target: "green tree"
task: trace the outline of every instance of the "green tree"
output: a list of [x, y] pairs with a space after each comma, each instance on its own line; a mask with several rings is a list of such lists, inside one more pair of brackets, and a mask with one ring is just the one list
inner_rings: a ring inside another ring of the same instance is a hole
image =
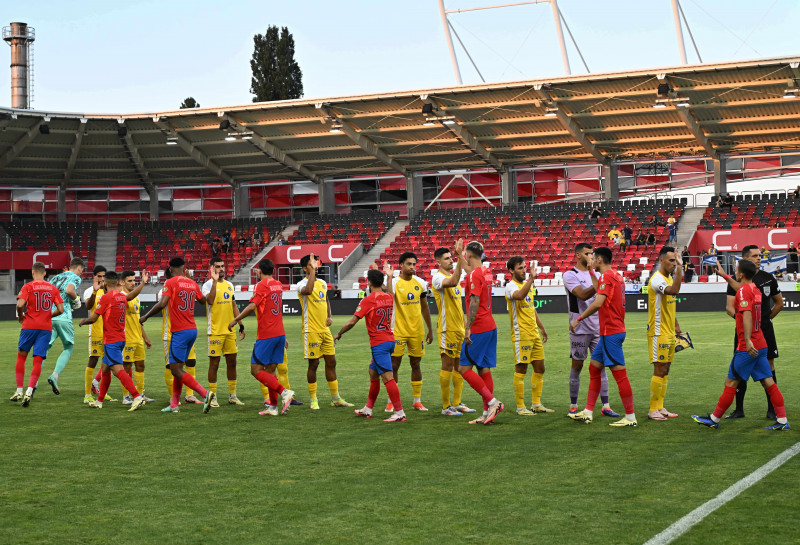
[[180, 104], [180, 109], [188, 109], [199, 108], [200, 106], [193, 97], [188, 97]]
[[254, 36], [254, 50], [251, 61], [252, 76], [250, 92], [255, 95], [252, 102], [274, 101], [299, 98], [303, 96], [302, 71], [294, 58], [295, 46], [293, 37], [285, 26], [279, 30], [277, 26], [269, 26], [265, 34], [258, 34]]

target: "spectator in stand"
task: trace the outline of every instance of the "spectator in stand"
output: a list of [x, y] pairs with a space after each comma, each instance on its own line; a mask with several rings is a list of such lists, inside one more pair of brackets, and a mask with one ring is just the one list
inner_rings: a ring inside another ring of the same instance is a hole
[[282, 234], [280, 234], [278, 235], [277, 244], [278, 246], [282, 246], [285, 245], [285, 240]]
[[637, 248], [641, 245], [644, 245], [646, 242], [646, 237], [644, 233], [640, 231], [635, 241]]
[[254, 248], [259, 250], [262, 244], [262, 235], [261, 230], [260, 228], [256, 228], [253, 235], [252, 239]]
[[797, 249], [794, 242], [790, 242], [790, 246], [787, 252], [787, 272], [793, 274], [798, 274], [798, 254]]
[[681, 253], [682, 260], [685, 262], [690, 256], [690, 253], [687, 246], [684, 246], [683, 250]]
[[238, 249], [242, 249], [247, 247], [251, 244], [249, 244], [249, 240], [243, 232], [239, 237], [237, 241], [238, 246]]
[[595, 218], [602, 217], [604, 214], [602, 210], [600, 209], [599, 204], [598, 204], [593, 207], [593, 208], [590, 214], [590, 218]]
[[220, 239], [216, 238], [212, 241], [211, 245], [211, 249], [212, 257], [217, 256], [219, 256], [221, 252], [221, 244]]
[[712, 244], [708, 250], [708, 251], [704, 253], [704, 257], [711, 258], [707, 264], [703, 258], [703, 268], [704, 274], [711, 274], [716, 270], [716, 266], [718, 258], [718, 254], [717, 250], [713, 244]]
[[229, 253], [232, 249], [232, 243], [231, 239], [230, 232], [225, 232], [222, 236], [222, 244], [223, 250], [225, 253]]
[[669, 236], [667, 244], [669, 245], [672, 243], [677, 244], [677, 232], [678, 230], [677, 223], [674, 222], [674, 218], [669, 218], [673, 220], [672, 223], [668, 223], [668, 228]]
[[633, 241], [633, 234], [632, 229], [628, 226], [626, 226], [623, 230], [623, 237], [625, 241], [626, 246], [629, 246]]
[[693, 263], [689, 257], [687, 252], [686, 260], [684, 262], [684, 277], [686, 282], [691, 282], [693, 277], [695, 273], [695, 267]]
[[728, 193], [727, 193], [723, 200], [723, 204], [725, 207], [732, 208], [734, 202], [734, 198]]
[[618, 245], [618, 239], [620, 238], [622, 234], [617, 228], [616, 224], [613, 224], [607, 235], [609, 241], [614, 241], [616, 237], [617, 241], [613, 243]]
[[761, 257], [762, 261], [768, 261], [770, 257], [770, 252], [766, 247], [762, 247], [761, 250]]
[[649, 233], [646, 240], [646, 244], [649, 245], [655, 245], [656, 243], [656, 239], [655, 234], [651, 232], [652, 233]]
[[793, 200], [800, 198], [800, 186], [799, 184], [795, 191], [791, 194]]
[[715, 205], [716, 208], [722, 208], [724, 203], [724, 200], [722, 195], [718, 195]]

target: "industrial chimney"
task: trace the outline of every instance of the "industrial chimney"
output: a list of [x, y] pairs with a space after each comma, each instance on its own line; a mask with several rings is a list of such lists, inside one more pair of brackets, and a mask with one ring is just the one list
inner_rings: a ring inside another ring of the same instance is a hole
[[3, 27], [2, 32], [4, 41], [8, 42], [11, 48], [11, 83], [12, 107], [19, 109], [30, 109], [32, 100], [32, 43], [35, 39], [35, 29], [22, 22], [12, 22], [10, 26]]

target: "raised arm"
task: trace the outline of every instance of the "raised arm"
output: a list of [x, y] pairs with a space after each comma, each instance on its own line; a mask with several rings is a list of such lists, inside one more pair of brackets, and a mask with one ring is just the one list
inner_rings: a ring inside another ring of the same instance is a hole
[[316, 280], [317, 261], [312, 253], [310, 257], [309, 265], [312, 265], [312, 272], [308, 273], [307, 282], [305, 286], [301, 289], [299, 293], [307, 296], [312, 294], [313, 292]]
[[676, 255], [677, 264], [673, 281], [673, 283], [671, 286], [667, 286], [663, 293], [670, 295], [678, 295], [680, 291], [681, 286], [683, 277], [683, 267], [682, 260], [677, 252]]
[[537, 268], [534, 268], [529, 277], [520, 289], [516, 290], [512, 295], [512, 299], [517, 300], [523, 300], [528, 294], [534, 281], [538, 274]]
[[128, 301], [130, 301], [137, 297], [141, 292], [145, 284], [149, 282], [150, 277], [148, 271], [142, 271], [142, 280], [131, 292], [126, 295]]
[[463, 270], [461, 256], [463, 252], [463, 239], [458, 239], [455, 244], [453, 250], [453, 254], [455, 257], [455, 265], [452, 274], [448, 277], [443, 279], [442, 284], [442, 288], [453, 287], [459, 285], [462, 271]]
[[386, 277], [386, 284], [387, 292], [393, 294], [393, 282], [394, 278], [393, 273], [393, 269], [387, 260], [385, 260], [384, 265], [383, 271]]
[[74, 284], [69, 283], [66, 288], [65, 292], [70, 299], [74, 301], [75, 300], [79, 298], [74, 285]]

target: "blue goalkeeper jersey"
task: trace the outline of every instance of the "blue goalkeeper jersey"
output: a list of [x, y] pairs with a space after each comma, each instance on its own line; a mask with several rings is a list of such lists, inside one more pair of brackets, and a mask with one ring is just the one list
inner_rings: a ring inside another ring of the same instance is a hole
[[74, 286], [76, 294], [78, 291], [78, 287], [81, 283], [81, 278], [71, 271], [66, 271], [57, 275], [50, 279], [50, 283], [56, 287], [59, 291], [63, 301], [64, 312], [52, 319], [56, 321], [72, 322], [72, 300], [66, 293], [67, 287], [71, 284]]

